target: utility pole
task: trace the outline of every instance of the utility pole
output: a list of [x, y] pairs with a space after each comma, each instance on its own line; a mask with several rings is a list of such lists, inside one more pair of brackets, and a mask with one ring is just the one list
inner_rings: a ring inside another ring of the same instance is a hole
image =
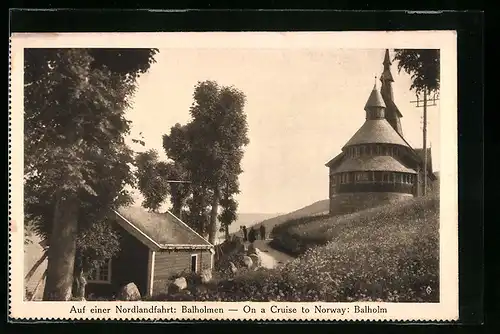
[[[410, 103], [416, 103], [416, 108], [423, 107], [423, 146], [424, 162], [423, 167], [424, 171], [423, 176], [424, 180], [423, 181], [423, 196], [425, 196], [427, 192], [427, 163], [428, 159], [427, 148], [427, 106], [436, 106], [436, 103], [439, 99], [435, 93], [432, 98], [433, 99], [428, 100], [428, 94], [427, 89], [424, 88], [423, 95], [423, 101], [419, 99], [419, 95], [417, 94], [417, 101], [410, 101]], [[430, 105], [429, 103], [430, 100]]]

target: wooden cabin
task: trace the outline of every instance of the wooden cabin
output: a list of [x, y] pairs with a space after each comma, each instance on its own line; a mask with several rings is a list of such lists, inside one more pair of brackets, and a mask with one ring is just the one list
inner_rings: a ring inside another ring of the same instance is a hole
[[205, 269], [212, 270], [214, 258], [214, 246], [170, 212], [160, 213], [149, 212], [141, 207], [123, 207], [113, 213], [111, 217], [120, 235], [120, 245], [121, 249], [118, 255], [111, 259], [88, 279], [86, 294], [92, 294], [96, 296], [109, 297], [115, 295], [121, 287], [131, 282], [136, 284], [142, 296], [150, 296], [164, 291], [166, 282], [176, 275], [184, 273], [200, 273]]

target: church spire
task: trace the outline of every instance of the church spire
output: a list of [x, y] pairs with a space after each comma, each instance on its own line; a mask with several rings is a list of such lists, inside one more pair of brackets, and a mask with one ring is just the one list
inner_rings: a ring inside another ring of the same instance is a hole
[[390, 67], [392, 64], [390, 57], [389, 51], [390, 50], [386, 49], [383, 64], [384, 68], [381, 76], [380, 79], [382, 83], [382, 94], [387, 93], [388, 96], [392, 101], [393, 99], [392, 82], [394, 82]]
[[380, 79], [382, 84], [381, 87], [381, 94], [385, 103], [387, 107], [385, 113], [385, 117], [394, 129], [401, 135], [403, 135], [402, 130], [400, 119], [402, 116], [396, 105], [394, 101], [394, 97], [392, 84], [394, 81], [391, 71], [391, 67], [392, 63], [391, 61], [389, 49], [386, 49], [383, 62], [383, 71]]

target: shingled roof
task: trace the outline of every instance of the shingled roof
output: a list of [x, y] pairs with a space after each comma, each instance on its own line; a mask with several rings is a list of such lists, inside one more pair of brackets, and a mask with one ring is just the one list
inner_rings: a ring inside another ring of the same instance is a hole
[[118, 219], [119, 224], [130, 233], [135, 236], [142, 242], [152, 249], [171, 249], [194, 248], [210, 248], [214, 246], [178, 218], [168, 211], [164, 213], [160, 213], [150, 212], [140, 207], [129, 206], [120, 208], [115, 212], [120, 219]]
[[409, 147], [408, 145], [394, 129], [385, 119], [378, 119], [374, 120], [366, 120], [364, 124], [361, 127], [351, 138], [345, 145], [344, 147], [361, 144], [377, 143], [394, 144]]
[[388, 171], [393, 172], [416, 173], [416, 171], [405, 166], [400, 162], [394, 158], [390, 156], [361, 156], [359, 157], [346, 159], [341, 163], [339, 167], [335, 169], [335, 173], [345, 172], [362, 171]]

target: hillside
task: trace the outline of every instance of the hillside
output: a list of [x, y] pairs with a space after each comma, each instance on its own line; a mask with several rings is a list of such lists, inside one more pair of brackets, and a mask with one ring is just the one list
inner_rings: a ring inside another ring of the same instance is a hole
[[[272, 246], [295, 256], [305, 253], [308, 249], [326, 244], [341, 237], [343, 234], [356, 232], [362, 234], [369, 230], [371, 226], [379, 225], [385, 228], [392, 226], [401, 226], [408, 225], [407, 230], [409, 231], [422, 222], [438, 220], [439, 196], [433, 196], [431, 197], [421, 197], [403, 201], [395, 204], [384, 205], [369, 209], [345, 215], [337, 216], [332, 216], [324, 215], [316, 217], [306, 217], [290, 220], [276, 227], [273, 232], [275, 236]], [[365, 237], [370, 238], [369, 234]]]
[[[262, 225], [266, 226], [266, 231], [271, 232], [274, 227], [283, 223], [290, 220], [305, 217], [327, 214], [329, 209], [329, 200], [327, 199], [325, 200], [321, 200], [302, 208], [292, 212], [285, 214], [278, 215], [274, 217], [259, 221], [258, 223], [253, 225], [258, 228]], [[252, 225], [246, 225], [248, 227]]]

